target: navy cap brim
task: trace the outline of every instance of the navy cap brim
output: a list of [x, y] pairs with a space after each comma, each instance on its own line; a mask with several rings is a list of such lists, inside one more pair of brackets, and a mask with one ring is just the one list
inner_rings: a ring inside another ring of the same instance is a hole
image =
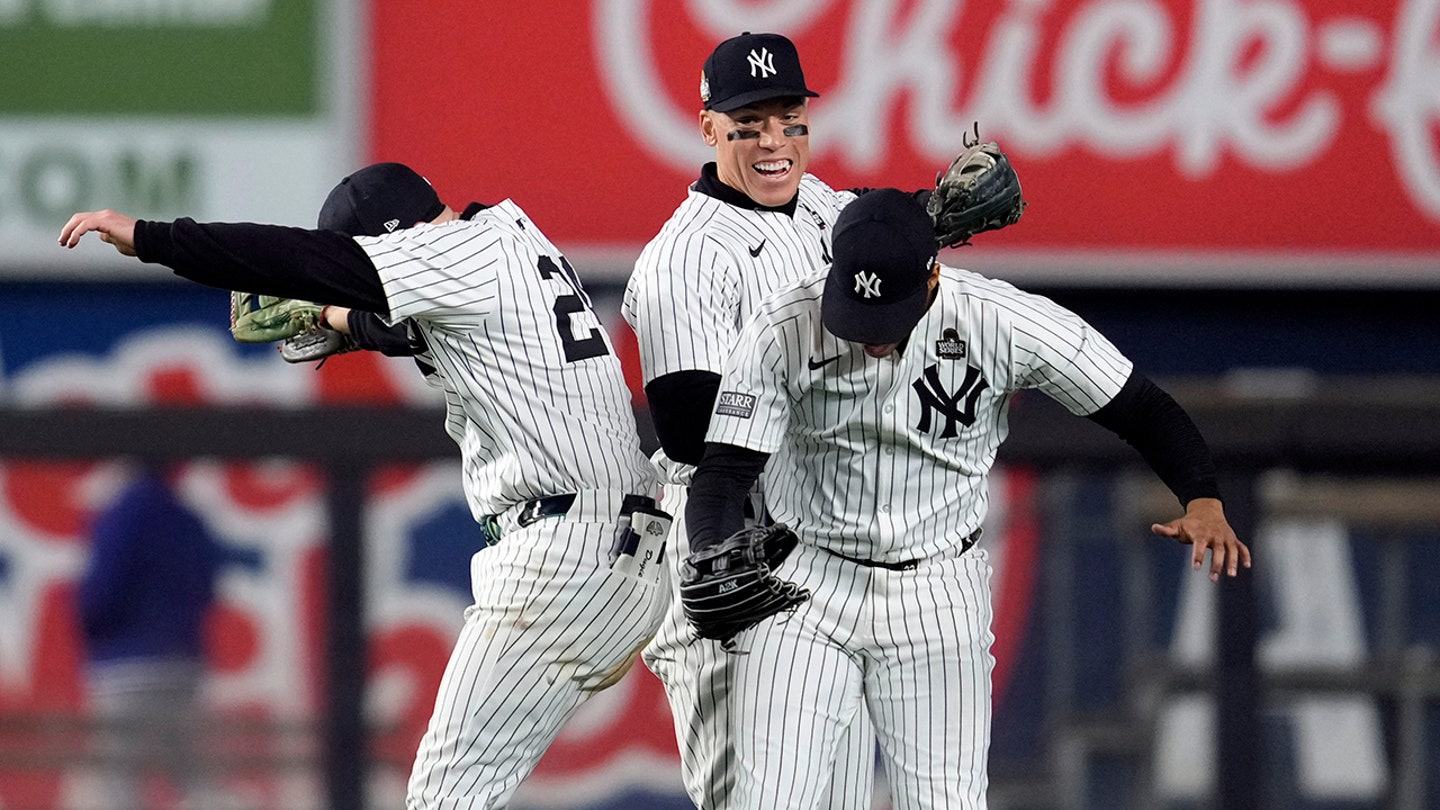
[[767, 88], [739, 94], [719, 102], [706, 105], [706, 109], [724, 113], [769, 100], [784, 98], [818, 98], [819, 94], [804, 88], [791, 89]]
[[930, 289], [929, 284], [922, 284], [903, 299], [884, 305], [863, 302], [854, 298], [841, 286], [842, 282], [838, 274], [832, 273], [826, 279], [821, 305], [822, 322], [827, 330], [837, 337], [852, 342], [867, 345], [886, 345], [900, 343], [910, 334], [923, 316], [928, 306]]

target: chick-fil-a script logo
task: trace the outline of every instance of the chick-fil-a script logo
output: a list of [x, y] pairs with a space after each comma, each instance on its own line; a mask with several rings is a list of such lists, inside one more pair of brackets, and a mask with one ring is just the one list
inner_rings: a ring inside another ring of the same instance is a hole
[[[926, 0], [904, 5], [883, 0], [854, 0], [846, 5], [839, 53], [810, 58], [839, 59], [839, 77], [813, 109], [815, 154], [832, 153], [854, 171], [872, 171], [887, 153], [889, 139], [903, 132], [916, 154], [942, 165], [959, 150], [972, 122], [983, 121], [987, 137], [1003, 136], [1010, 148], [1044, 158], [1078, 146], [1124, 161], [1165, 154], [1181, 177], [1204, 180], [1228, 159], [1264, 174], [1310, 167], [1350, 132], [1372, 129], [1380, 135], [1396, 176], [1413, 206], [1427, 219], [1440, 221], [1440, 149], [1433, 134], [1440, 115], [1440, 0], [1360, 3], [1327, 16], [1296, 0], [1203, 0], [1179, 5], [1151, 0], [1011, 0], [980, 30], [968, 19], [991, 7], [954, 0]], [[602, 81], [623, 119], [647, 122], [631, 133], [659, 157], [686, 171], [710, 155], [695, 134], [694, 99], [668, 99], [649, 41], [662, 5], [651, 0], [600, 0], [594, 16]], [[744, 29], [783, 31], [798, 39], [837, 12], [835, 0], [778, 0], [764, 4], [733, 0], [690, 0], [664, 4], [663, 14], [672, 19], [681, 5], [692, 24], [716, 43]], [[1378, 75], [1359, 100], [1353, 97], [1354, 78]], [[887, 119], [898, 109], [908, 118], [897, 126]]]

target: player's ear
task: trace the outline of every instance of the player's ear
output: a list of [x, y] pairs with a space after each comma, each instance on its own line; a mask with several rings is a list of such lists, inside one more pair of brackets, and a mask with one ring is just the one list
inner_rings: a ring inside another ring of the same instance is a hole
[[716, 126], [713, 115], [707, 110], [701, 110], [699, 114], [699, 123], [702, 136], [707, 146], [715, 147], [719, 140]]

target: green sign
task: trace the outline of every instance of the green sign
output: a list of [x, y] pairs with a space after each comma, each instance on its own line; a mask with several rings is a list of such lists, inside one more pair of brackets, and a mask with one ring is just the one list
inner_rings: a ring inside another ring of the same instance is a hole
[[263, 116], [310, 116], [315, 114], [321, 87], [318, 0], [106, 0], [0, 0], [0, 115], [85, 116], [106, 115]]

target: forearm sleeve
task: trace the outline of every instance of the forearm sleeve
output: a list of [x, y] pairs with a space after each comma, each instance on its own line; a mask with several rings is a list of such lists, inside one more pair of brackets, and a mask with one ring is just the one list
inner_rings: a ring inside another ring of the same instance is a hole
[[410, 339], [408, 322], [403, 321], [393, 326], [386, 325], [375, 313], [352, 309], [346, 317], [351, 336], [357, 345], [363, 349], [378, 351], [387, 356], [400, 357], [413, 356], [421, 349]]
[[744, 505], [749, 492], [764, 469], [770, 454], [726, 444], [709, 443], [690, 486], [685, 516], [692, 553], [719, 542], [744, 527]]
[[1137, 450], [1161, 480], [1175, 494], [1182, 506], [1199, 497], [1220, 498], [1213, 460], [1204, 439], [1186, 411], [1167, 393], [1138, 371], [1133, 371], [1121, 391], [1112, 400], [1088, 418], [1117, 434]]

